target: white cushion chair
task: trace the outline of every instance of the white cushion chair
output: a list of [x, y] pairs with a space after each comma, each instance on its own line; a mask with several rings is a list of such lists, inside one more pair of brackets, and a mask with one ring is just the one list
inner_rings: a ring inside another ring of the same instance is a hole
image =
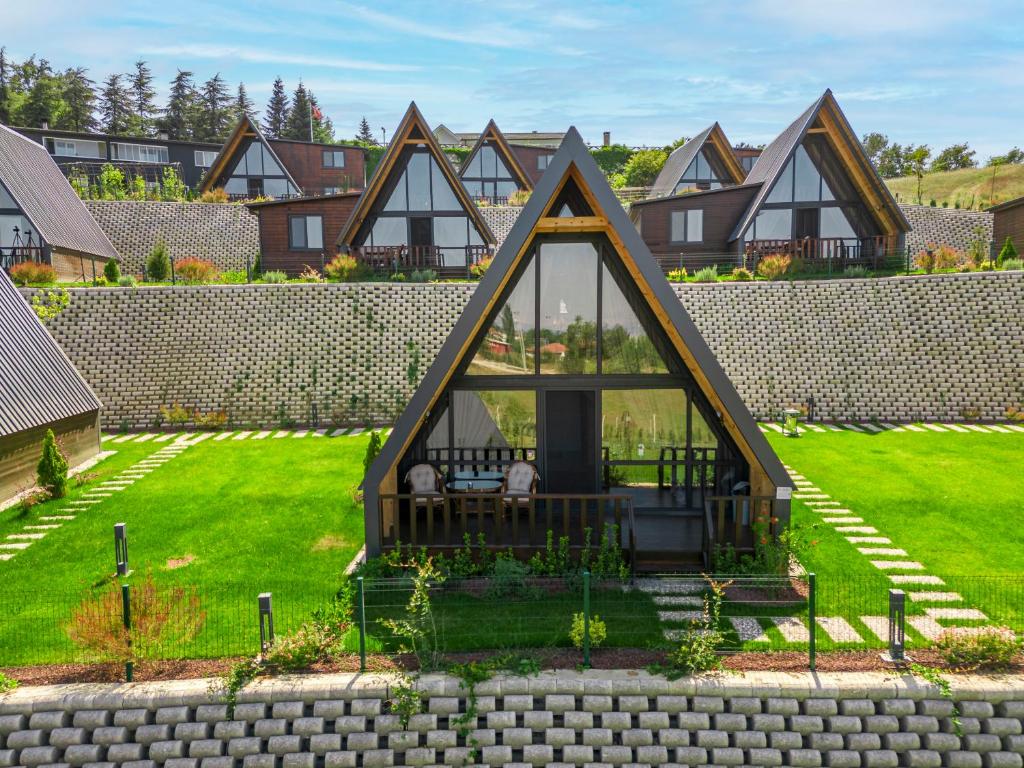
[[[432, 465], [425, 463], [421, 463], [410, 468], [405, 477], [405, 481], [408, 485], [412, 494], [439, 495], [441, 473]], [[427, 504], [427, 498], [418, 497], [414, 500], [418, 504]]]
[[533, 464], [523, 461], [516, 461], [509, 465], [505, 473], [503, 493], [506, 497], [517, 496], [526, 496], [536, 493], [537, 486], [539, 479], [539, 473]]

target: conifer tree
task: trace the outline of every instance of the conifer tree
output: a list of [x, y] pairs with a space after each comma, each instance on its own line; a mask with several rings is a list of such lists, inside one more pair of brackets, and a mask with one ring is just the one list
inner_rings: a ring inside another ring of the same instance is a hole
[[262, 126], [268, 138], [280, 138], [284, 132], [290, 111], [288, 98], [281, 78], [277, 77], [273, 83], [272, 92], [265, 111]]
[[226, 83], [220, 75], [218, 72], [205, 82], [202, 89], [199, 116], [197, 123], [196, 139], [208, 141], [222, 141], [230, 131], [233, 113], [232, 100]]
[[299, 141], [311, 141], [312, 137], [311, 118], [311, 104], [304, 84], [300, 81], [292, 97], [291, 107], [281, 138]]
[[185, 140], [193, 138], [195, 131], [195, 122], [198, 97], [194, 85], [192, 72], [179, 70], [176, 76], [171, 82], [171, 89], [167, 105], [160, 123], [161, 128], [166, 131], [171, 139], [180, 139]]
[[158, 112], [154, 100], [156, 93], [152, 86], [153, 78], [151, 71], [145, 61], [140, 59], [134, 63], [134, 71], [128, 75], [129, 81], [129, 89], [132, 106], [132, 131], [138, 135], [151, 135], [155, 124], [155, 118]]
[[0, 47], [0, 123], [8, 124], [11, 120], [10, 87], [10, 82], [9, 63], [6, 56], [6, 47]]
[[96, 103], [95, 84], [87, 75], [87, 70], [83, 67], [67, 69], [62, 76], [62, 92], [63, 108], [55, 127], [64, 130], [88, 132], [97, 130], [98, 124], [95, 115]]
[[234, 109], [234, 113], [236, 122], [241, 120], [245, 115], [252, 119], [255, 115], [255, 105], [249, 97], [246, 90], [244, 82], [240, 82], [238, 88]]
[[58, 446], [52, 429], [47, 429], [42, 448], [42, 454], [37, 466], [37, 484], [48, 491], [52, 498], [63, 498], [67, 492], [67, 484], [68, 462]]
[[316, 143], [330, 144], [335, 142], [333, 123], [330, 117], [323, 113], [314, 94], [310, 90], [309, 97], [313, 126], [313, 138]]
[[356, 137], [355, 137], [357, 141], [369, 144], [377, 144], [370, 125], [366, 117], [364, 115], [360, 121], [359, 128]]
[[32, 127], [41, 127], [44, 122], [54, 125], [62, 105], [61, 96], [61, 83], [53, 74], [51, 67], [46, 59], [42, 59], [36, 64], [34, 55], [23, 64], [21, 69], [22, 81], [26, 91], [26, 97], [19, 114], [14, 117], [20, 124]]
[[132, 110], [130, 96], [122, 81], [122, 74], [110, 74], [104, 82], [99, 101], [102, 130], [110, 134], [123, 135], [129, 132], [132, 115]]

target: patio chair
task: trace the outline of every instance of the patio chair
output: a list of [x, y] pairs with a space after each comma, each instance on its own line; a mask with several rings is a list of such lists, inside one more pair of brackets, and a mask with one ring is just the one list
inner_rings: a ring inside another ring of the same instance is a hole
[[418, 495], [414, 500], [417, 506], [428, 504], [429, 500], [426, 496], [438, 496], [440, 491], [442, 475], [434, 466], [426, 463], [421, 463], [410, 468], [405, 477], [405, 482], [409, 485], [410, 493]]
[[510, 501], [512, 496], [528, 496], [536, 493], [539, 477], [539, 473], [534, 465], [525, 461], [515, 461], [509, 465], [505, 473], [501, 494], [506, 497], [506, 503]]

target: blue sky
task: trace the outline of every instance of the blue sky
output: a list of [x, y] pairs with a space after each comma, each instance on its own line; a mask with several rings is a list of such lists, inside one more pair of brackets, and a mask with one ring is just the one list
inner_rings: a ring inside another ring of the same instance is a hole
[[900, 143], [929, 143], [934, 149], [968, 140], [982, 159], [1024, 142], [1024, 7], [1019, 0], [847, 0], [738, 0], [726, 2], [480, 1], [436, 3], [270, 1], [245, 2], [48, 0], [45, 19], [34, 4], [18, 0], [0, 0], [0, 40], [16, 58], [36, 51], [59, 67], [86, 65], [96, 81], [142, 57], [150, 62], [164, 92], [177, 67], [194, 70], [199, 81], [218, 71], [233, 84], [242, 79], [259, 105], [264, 105], [274, 76], [281, 75], [291, 90], [300, 77], [314, 90], [341, 137], [352, 136], [361, 115], [390, 132], [412, 98], [434, 125], [442, 121], [454, 130], [479, 131], [492, 115], [504, 130], [561, 130], [574, 123], [591, 143], [609, 129], [614, 140], [634, 145], [660, 145], [719, 120], [731, 141], [768, 142], [827, 87], [832, 88], [858, 134], [878, 129]]

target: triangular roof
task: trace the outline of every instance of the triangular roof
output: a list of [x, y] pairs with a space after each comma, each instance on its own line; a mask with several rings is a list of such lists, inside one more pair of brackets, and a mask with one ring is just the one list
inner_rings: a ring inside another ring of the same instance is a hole
[[745, 184], [761, 183], [762, 187], [738, 222], [730, 237], [730, 242], [738, 239], [746, 230], [771, 192], [776, 181], [808, 133], [816, 132], [825, 134], [865, 205], [888, 236], [909, 231], [911, 227], [894, 198], [870, 161], [829, 88], [824, 93], [772, 142], [763, 151], [746, 178]]
[[656, 197], [672, 195], [681, 177], [696, 157], [698, 152], [706, 145], [711, 145], [721, 159], [733, 184], [740, 184], [744, 182], [745, 174], [734, 153], [731, 145], [717, 121], [671, 153], [653, 185], [651, 196]]
[[199, 192], [203, 193], [213, 188], [216, 182], [231, 165], [242, 142], [246, 138], [254, 138], [262, 142], [284, 173], [291, 184], [302, 194], [302, 188], [295, 180], [255, 121], [249, 115], [243, 115], [229, 137], [225, 142], [210, 168], [203, 177], [199, 187]]
[[[463, 361], [474, 352], [472, 346], [500, 301], [537, 233], [605, 234], [678, 355], [721, 418], [724, 426], [749, 464], [755, 493], [773, 492], [778, 488], [792, 486], [787, 474], [749, 412], [625, 212], [576, 129], [571, 127], [529, 200], [392, 431], [382, 450], [367, 472], [364, 488], [368, 510], [374, 503], [381, 483], [393, 471]], [[563, 189], [582, 199], [593, 216], [550, 217], [550, 209], [564, 198]]]
[[97, 410], [102, 406], [99, 400], [54, 339], [50, 335], [4, 271], [0, 269], [0, 326], [5, 330], [0, 336], [0, 411], [0, 438]]
[[337, 246], [350, 246], [363, 223], [372, 211], [373, 205], [383, 189], [403, 150], [408, 145], [425, 145], [444, 175], [460, 203], [485, 241], [491, 244], [496, 241], [493, 234], [455, 172], [449, 159], [440, 146], [415, 102], [411, 103], [380, 160], [360, 199], [337, 239]]
[[53, 159], [43, 146], [0, 124], [0, 181], [38, 234], [52, 247], [88, 256], [117, 260], [117, 252], [107, 236], [89, 212]]
[[488, 123], [463, 163], [460, 168], [459, 177], [463, 177], [473, 157], [488, 138], [492, 140], [500, 150], [500, 154], [504, 159], [506, 165], [514, 175], [519, 186], [523, 189], [533, 191], [533, 182], [512, 150], [511, 146], [492, 118]]

